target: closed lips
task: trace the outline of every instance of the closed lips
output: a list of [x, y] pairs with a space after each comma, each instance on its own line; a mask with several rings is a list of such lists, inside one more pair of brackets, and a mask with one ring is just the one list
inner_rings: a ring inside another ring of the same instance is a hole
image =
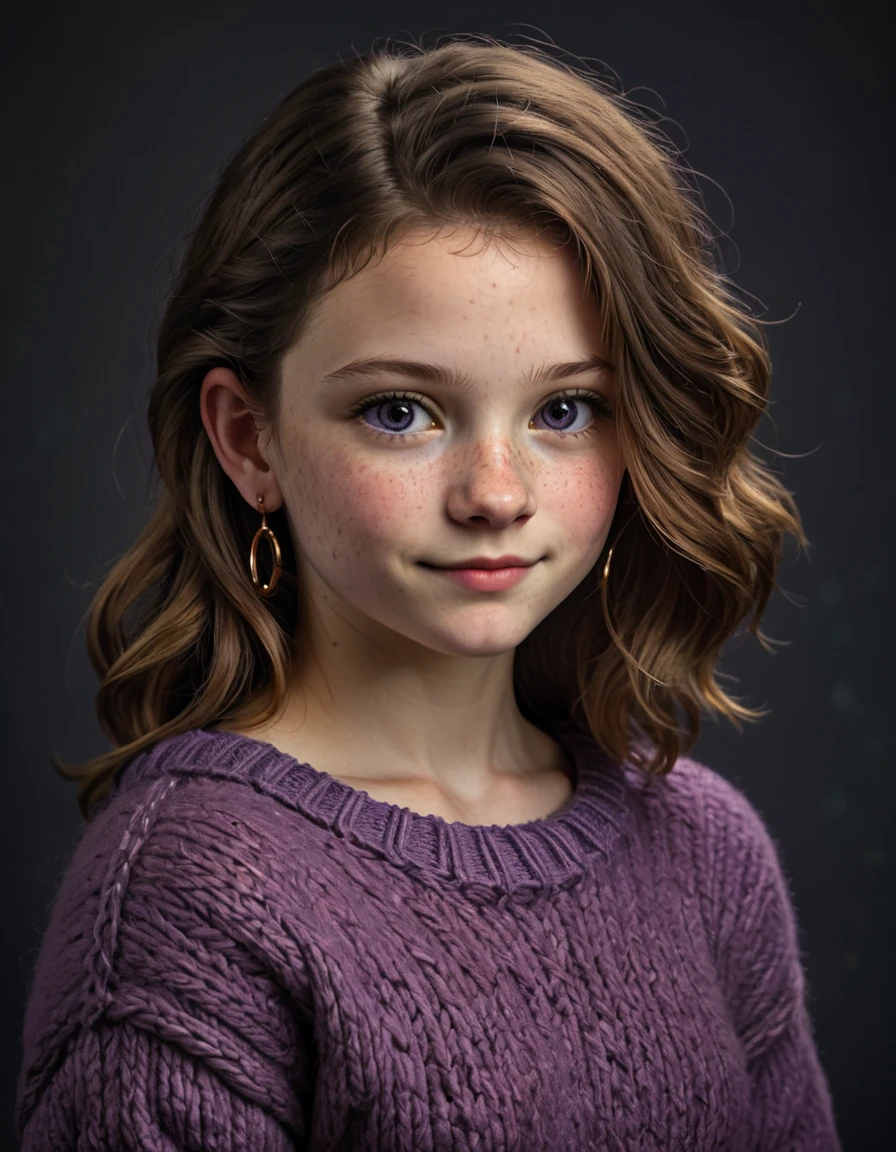
[[451, 564], [437, 565], [428, 564], [425, 566], [453, 569], [469, 569], [476, 568], [489, 570], [511, 567], [529, 567], [536, 561], [530, 561], [514, 556], [506, 556], [493, 559], [485, 557], [477, 557]]

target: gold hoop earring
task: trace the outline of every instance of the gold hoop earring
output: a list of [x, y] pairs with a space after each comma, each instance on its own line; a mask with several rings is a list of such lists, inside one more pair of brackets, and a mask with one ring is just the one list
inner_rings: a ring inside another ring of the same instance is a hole
[[[281, 573], [281, 552], [279, 543], [272, 529], [267, 525], [263, 496], [259, 494], [257, 500], [262, 516], [262, 524], [256, 533], [251, 544], [250, 557], [250, 570], [253, 584], [260, 595], [267, 597], [273, 594], [279, 581]], [[265, 584], [260, 582], [257, 569], [257, 548], [262, 537], [267, 537], [273, 551], [274, 559], [270, 583]]]
[[601, 585], [605, 586], [608, 580], [612, 555], [615, 545], [609, 549], [609, 550], [602, 574]]

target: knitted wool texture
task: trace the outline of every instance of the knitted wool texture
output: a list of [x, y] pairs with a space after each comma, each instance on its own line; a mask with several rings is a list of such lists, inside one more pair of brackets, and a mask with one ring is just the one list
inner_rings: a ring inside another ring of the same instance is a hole
[[510, 826], [470, 826], [383, 803], [259, 740], [202, 729], [162, 741], [127, 765], [112, 795], [82, 829], [41, 942], [26, 1012], [15, 1121], [23, 1152], [110, 1150], [233, 1152], [404, 1150], [683, 1152], [839, 1152], [830, 1096], [813, 1038], [792, 902], [774, 842], [744, 793], [706, 766], [682, 756], [669, 776], [653, 781], [631, 765], [613, 766], [589, 734], [566, 723], [549, 726], [576, 769], [571, 801], [546, 819]]

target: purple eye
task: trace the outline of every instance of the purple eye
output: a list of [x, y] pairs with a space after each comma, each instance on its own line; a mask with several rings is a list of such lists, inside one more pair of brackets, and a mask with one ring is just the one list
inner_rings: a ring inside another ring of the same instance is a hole
[[[574, 421], [580, 410], [580, 402], [571, 396], [556, 397], [544, 405], [540, 411], [548, 413], [548, 429], [555, 431], [570, 431], [570, 420]], [[575, 431], [583, 430], [576, 427]], [[585, 415], [591, 415], [586, 411]]]
[[[434, 418], [423, 397], [405, 393], [379, 393], [361, 401], [350, 410], [350, 414], [362, 420], [368, 429], [382, 436], [414, 435], [426, 431], [434, 426]], [[419, 421], [417, 428], [412, 426], [415, 408], [426, 414], [426, 420]], [[367, 418], [369, 413], [373, 414], [373, 421]]]
[[417, 402], [406, 399], [391, 399], [367, 410], [367, 413], [373, 412], [382, 426], [376, 430], [385, 430], [391, 432], [406, 432], [413, 421], [413, 408]]

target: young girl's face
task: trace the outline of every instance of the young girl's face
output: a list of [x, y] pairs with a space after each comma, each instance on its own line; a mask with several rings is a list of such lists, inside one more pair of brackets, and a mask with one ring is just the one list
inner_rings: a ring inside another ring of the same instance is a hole
[[[602, 553], [625, 469], [612, 418], [605, 415], [615, 400], [613, 373], [600, 365], [600, 315], [584, 292], [570, 253], [535, 239], [488, 245], [462, 229], [400, 244], [324, 297], [309, 327], [284, 359], [279, 435], [258, 445], [279, 483], [297, 546], [298, 578], [318, 613], [382, 645], [416, 644], [447, 655], [485, 656], [512, 650], [582, 581]], [[509, 555], [531, 563], [521, 580], [502, 589], [466, 586], [438, 568], [477, 558]], [[425, 363], [435, 368], [383, 366], [376, 371], [348, 373], [347, 366], [371, 359]], [[590, 362], [588, 370], [545, 378], [554, 365]], [[410, 393], [399, 400], [377, 393]]]

